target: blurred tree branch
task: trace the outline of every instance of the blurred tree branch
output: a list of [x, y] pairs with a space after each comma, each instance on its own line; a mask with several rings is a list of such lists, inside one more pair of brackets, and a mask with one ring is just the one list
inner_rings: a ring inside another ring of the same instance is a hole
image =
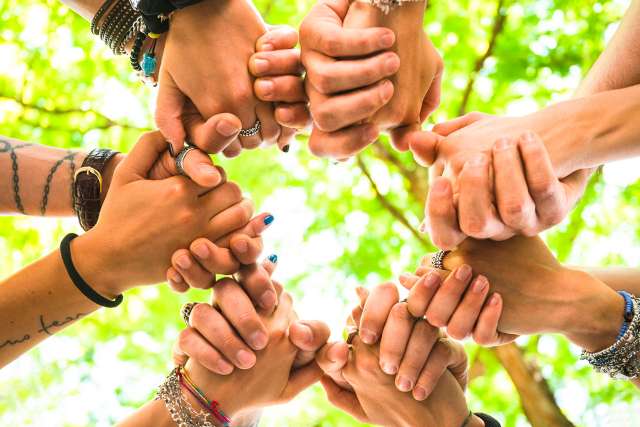
[[360, 154], [357, 158], [357, 164], [370, 183], [371, 186], [375, 193], [377, 198], [384, 208], [394, 217], [409, 230], [418, 241], [422, 243], [425, 248], [431, 248], [432, 246], [410, 223], [402, 212], [402, 210], [397, 207], [384, 195], [380, 191], [375, 181], [371, 175]]
[[[150, 130], [148, 127], [141, 127], [118, 121], [112, 119], [102, 113], [91, 109], [69, 108], [57, 108], [53, 109], [47, 108], [34, 104], [30, 104], [16, 98], [0, 94], [0, 102], [12, 102], [18, 105], [24, 110], [30, 110], [49, 115], [58, 116], [64, 116], [77, 114], [88, 115], [92, 115], [102, 123], [98, 124], [92, 124], [87, 126], [87, 130], [96, 129], [107, 129], [115, 127], [119, 127], [125, 129], [144, 132]], [[56, 129], [56, 127], [44, 126], [40, 123], [32, 121], [25, 120], [26, 124], [34, 126], [52, 129]], [[71, 131], [71, 128], [60, 128], [63, 130]]]
[[503, 9], [504, 7], [505, 0], [498, 0], [494, 22], [487, 47], [483, 55], [476, 60], [474, 67], [469, 76], [469, 79], [463, 93], [462, 101], [458, 111], [458, 115], [461, 116], [466, 113], [468, 103], [475, 84], [478, 73], [482, 70], [486, 61], [493, 53], [497, 39], [504, 28], [507, 16]]
[[525, 361], [524, 352], [514, 343], [496, 347], [491, 349], [507, 372], [512, 380], [518, 392], [523, 410], [533, 427], [569, 427], [573, 425], [565, 416], [558, 406], [547, 382], [536, 365]]

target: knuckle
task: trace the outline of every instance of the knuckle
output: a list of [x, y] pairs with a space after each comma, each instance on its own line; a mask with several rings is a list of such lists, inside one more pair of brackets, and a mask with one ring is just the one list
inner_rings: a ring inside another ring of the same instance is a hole
[[223, 188], [229, 199], [234, 201], [238, 201], [242, 200], [242, 190], [239, 185], [234, 182], [229, 181], [224, 184], [223, 183]]
[[312, 107], [312, 111], [311, 111], [313, 119], [319, 130], [326, 132], [332, 132], [337, 130], [337, 126], [336, 113], [326, 108], [325, 105], [317, 105]]
[[532, 204], [524, 200], [512, 199], [504, 202], [501, 207], [501, 215], [507, 224], [514, 225], [527, 221], [534, 212]]
[[544, 201], [550, 199], [554, 197], [556, 192], [556, 184], [554, 180], [550, 178], [545, 177], [532, 180], [529, 185], [531, 191], [535, 198]]
[[317, 67], [315, 71], [309, 74], [309, 78], [312, 85], [322, 94], [328, 95], [334, 91], [334, 77], [329, 66], [324, 65]]
[[460, 225], [462, 230], [466, 235], [479, 239], [483, 239], [488, 237], [488, 226], [487, 222], [483, 218], [463, 218]]
[[486, 336], [488, 335], [481, 331], [475, 331], [472, 335], [474, 341], [478, 344], [482, 346], [485, 346], [490, 345], [490, 337]]
[[411, 319], [411, 316], [408, 310], [408, 305], [404, 302], [399, 302], [401, 303], [396, 303], [392, 308], [391, 313], [390, 311], [390, 316], [397, 320], [407, 320]]
[[339, 38], [332, 34], [328, 34], [323, 36], [319, 44], [319, 49], [324, 53], [330, 56], [338, 55], [342, 48], [342, 43]]
[[238, 85], [233, 88], [233, 97], [236, 104], [242, 106], [252, 101], [253, 99], [253, 89], [249, 85], [241, 84], [243, 85]]
[[445, 319], [445, 316], [441, 313], [432, 310], [428, 310], [425, 316], [426, 320], [427, 318], [428, 323], [436, 327], [445, 327], [448, 319]]
[[179, 348], [185, 353], [189, 354], [188, 348], [192, 345], [194, 335], [193, 334], [193, 328], [188, 328], [183, 330], [179, 333], [177, 343]]
[[451, 337], [457, 340], [463, 340], [469, 336], [469, 331], [467, 328], [457, 324], [452, 324], [447, 326], [447, 334]]

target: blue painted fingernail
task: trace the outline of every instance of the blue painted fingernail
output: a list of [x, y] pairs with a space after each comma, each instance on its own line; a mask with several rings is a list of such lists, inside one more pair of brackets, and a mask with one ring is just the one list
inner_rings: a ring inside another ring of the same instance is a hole
[[273, 254], [268, 257], [268, 259], [269, 261], [275, 264], [278, 260], [278, 256], [275, 254]]
[[273, 215], [269, 215], [265, 217], [263, 221], [265, 225], [269, 225], [274, 221], [274, 217]]

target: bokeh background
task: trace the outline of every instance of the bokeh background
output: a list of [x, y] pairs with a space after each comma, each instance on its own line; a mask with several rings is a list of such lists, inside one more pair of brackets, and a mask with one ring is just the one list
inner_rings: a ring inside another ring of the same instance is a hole
[[[434, 249], [427, 237], [416, 232], [428, 186], [427, 171], [414, 165], [409, 155], [394, 152], [384, 139], [350, 163], [337, 165], [308, 155], [303, 136], [288, 155], [273, 148], [247, 152], [235, 160], [218, 160], [254, 200], [259, 210], [272, 212], [277, 219], [266, 235], [267, 254], [275, 251], [281, 259], [277, 274], [294, 295], [301, 316], [328, 320], [338, 338], [358, 285], [372, 286], [413, 268], [423, 254]], [[442, 106], [430, 120], [432, 124], [474, 109], [499, 114], [523, 114], [557, 100], [568, 98], [613, 33], [629, 2], [625, 0], [432, 0], [423, 25], [446, 61]], [[154, 89], [142, 87], [130, 71], [126, 58], [115, 58], [89, 31], [89, 25], [57, 1], [0, 0], [0, 134], [65, 148], [90, 149], [98, 145], [128, 151], [141, 132], [153, 126]], [[188, 300], [206, 301], [210, 295], [202, 290], [176, 296], [164, 284], [131, 292], [120, 309], [103, 311], [84, 320], [0, 371], [0, 426], [108, 426], [151, 398], [158, 383], [170, 368], [170, 348], [181, 327], [178, 308]], [[472, 377], [468, 395], [472, 409], [492, 413], [507, 426], [544, 425], [534, 420], [547, 410], [560, 425], [607, 426], [640, 426], [638, 392], [626, 383], [609, 381], [578, 360], [579, 350], [558, 336], [528, 337], [499, 350], [481, 349], [468, 343]], [[563, 262], [587, 265], [638, 265], [640, 258], [640, 163], [631, 161], [608, 165], [595, 177], [571, 217], [544, 237]], [[78, 230], [75, 221], [4, 217], [0, 219], [0, 276], [4, 277], [56, 247], [64, 233]], [[289, 405], [266, 411], [262, 426], [354, 426], [361, 425], [328, 405], [320, 388], [310, 389]], [[256, 5], [270, 24], [298, 25], [313, 1], [259, 0]]]

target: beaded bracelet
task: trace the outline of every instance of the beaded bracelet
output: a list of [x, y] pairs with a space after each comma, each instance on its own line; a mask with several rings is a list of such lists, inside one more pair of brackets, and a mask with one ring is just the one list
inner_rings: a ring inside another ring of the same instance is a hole
[[379, 9], [386, 15], [391, 11], [405, 4], [406, 3], [423, 1], [421, 0], [356, 0], [359, 2], [369, 4]]
[[[588, 361], [594, 368], [598, 372], [605, 373], [615, 379], [632, 379], [640, 377], [640, 298], [627, 294], [627, 296], [623, 295], [625, 302], [624, 322], [620, 331], [619, 337], [613, 345], [599, 352], [593, 353], [583, 350], [580, 359]], [[629, 298], [631, 301], [631, 308], [628, 304]]]
[[91, 33], [95, 35], [99, 35], [99, 29], [98, 25], [104, 14], [109, 8], [112, 4], [114, 0], [106, 0], [101, 6], [96, 13], [92, 19], [90, 26]]

